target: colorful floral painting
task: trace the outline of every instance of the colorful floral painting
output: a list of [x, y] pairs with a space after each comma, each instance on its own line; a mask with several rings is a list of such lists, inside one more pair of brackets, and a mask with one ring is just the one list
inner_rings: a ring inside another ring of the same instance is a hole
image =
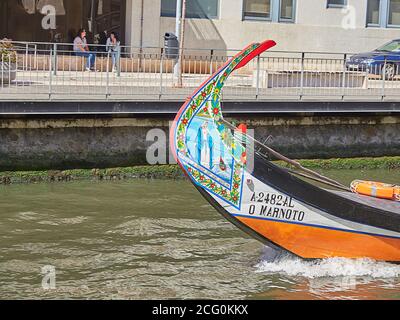
[[250, 46], [228, 63], [207, 82], [200, 89], [187, 103], [176, 125], [176, 146], [178, 159], [185, 168], [190, 177], [199, 185], [211, 193], [236, 207], [240, 207], [241, 192], [243, 181], [243, 175], [246, 163], [246, 146], [238, 140], [232, 130], [224, 125], [220, 101], [221, 92], [226, 80], [239, 63], [259, 46], [255, 44]]

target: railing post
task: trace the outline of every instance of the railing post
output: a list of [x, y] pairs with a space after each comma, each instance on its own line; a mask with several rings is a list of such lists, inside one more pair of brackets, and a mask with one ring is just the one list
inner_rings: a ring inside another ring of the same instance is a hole
[[107, 52], [106, 70], [106, 98], [107, 100], [110, 95], [109, 80], [109, 64], [110, 52]]
[[121, 48], [119, 45], [117, 48], [117, 55], [116, 59], [117, 69], [117, 76], [120, 77], [121, 75], [121, 62], [120, 64], [121, 58]]
[[53, 72], [52, 68], [53, 56], [53, 50], [54, 49], [50, 48], [50, 52], [49, 59], [48, 64], [49, 62], [49, 89], [48, 93], [49, 97], [49, 100], [51, 100], [52, 94], [52, 84]]
[[301, 55], [301, 70], [300, 87], [300, 100], [302, 100], [304, 93], [304, 78], [305, 60], [305, 52], [302, 52]]
[[164, 56], [164, 52], [163, 48], [161, 48], [160, 65], [160, 84], [159, 99], [161, 100], [163, 92], [163, 68]]
[[215, 50], [211, 49], [210, 62], [210, 75], [214, 74], [213, 73], [213, 59], [214, 51]]
[[4, 88], [4, 62], [2, 61], [6, 60], [4, 58], [4, 54], [2, 54], [1, 57], [1, 65], [0, 63], [1, 67], [1, 88]]
[[4, 58], [4, 54], [1, 54], [0, 67], [1, 65], [1, 79], [0, 77], [1, 82], [0, 80], [1, 88], [5, 87], [4, 86], [4, 62], [3, 64]]
[[54, 70], [53, 70], [55, 77], [57, 74], [57, 45], [55, 42], [53, 45], [53, 64]]
[[258, 99], [260, 86], [260, 55], [258, 55], [257, 58], [257, 63], [256, 80], [256, 99]]
[[342, 100], [344, 100], [346, 92], [346, 67], [347, 55], [345, 52], [343, 60], [343, 67], [342, 84]]
[[382, 69], [382, 90], [381, 99], [384, 100], [385, 96], [385, 88], [386, 74], [387, 60], [386, 56], [384, 60], [384, 65]]
[[28, 56], [29, 50], [28, 43], [26, 43], [25, 54], [25, 71], [28, 71]]
[[38, 68], [37, 52], [37, 44], [35, 44], [34, 59], [35, 63], [34, 64], [34, 69], [37, 70]]

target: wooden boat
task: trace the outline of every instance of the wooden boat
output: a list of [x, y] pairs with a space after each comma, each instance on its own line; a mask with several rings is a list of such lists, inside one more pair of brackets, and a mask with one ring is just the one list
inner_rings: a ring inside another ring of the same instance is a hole
[[[286, 250], [305, 259], [315, 259], [332, 257], [365, 258], [393, 262], [400, 262], [400, 202], [391, 201], [355, 194], [334, 181], [314, 173], [306, 176], [326, 183], [330, 188], [321, 187], [293, 171], [276, 165], [268, 160], [264, 152], [254, 150], [254, 169], [249, 168], [247, 163], [249, 144], [243, 126], [237, 130], [223, 118], [220, 100], [222, 87], [231, 73], [245, 66], [248, 62], [275, 45], [274, 41], [270, 40], [262, 43], [253, 43], [230, 60], [198, 88], [182, 107], [176, 117], [170, 134], [171, 149], [182, 169], [201, 194], [227, 219], [235, 225], [255, 238], [272, 247]], [[277, 152], [261, 144], [272, 155]]]

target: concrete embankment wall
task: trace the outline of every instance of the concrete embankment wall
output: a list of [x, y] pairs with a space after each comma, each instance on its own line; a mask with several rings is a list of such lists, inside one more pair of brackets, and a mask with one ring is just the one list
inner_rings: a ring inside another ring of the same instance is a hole
[[[163, 129], [167, 138], [170, 118], [99, 118], [94, 116], [90, 118], [70, 118], [0, 119], [0, 171], [23, 170], [39, 170], [118, 167], [146, 164], [146, 151], [155, 141], [146, 141], [146, 136], [151, 129]], [[400, 115], [314, 116], [296, 116], [292, 115], [276, 116], [248, 116], [235, 118], [237, 122], [247, 123], [250, 128], [255, 128], [255, 137], [262, 142], [268, 135], [273, 137], [268, 143], [277, 150], [293, 158], [329, 158], [379, 156], [400, 156]]]

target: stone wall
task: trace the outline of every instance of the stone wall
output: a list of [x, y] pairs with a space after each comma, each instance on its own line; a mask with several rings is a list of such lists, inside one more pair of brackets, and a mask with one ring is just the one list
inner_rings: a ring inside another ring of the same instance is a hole
[[[14, 119], [0, 119], [0, 170], [40, 170], [86, 168], [99, 168], [129, 166], [146, 164], [146, 151], [153, 141], [146, 141], [146, 136], [151, 129], [161, 129], [168, 138], [169, 119], [163, 118], [100, 118], [92, 116], [92, 118]], [[255, 128], [255, 137], [261, 141], [271, 135], [270, 145], [282, 153], [293, 158], [330, 158], [380, 156], [393, 156], [400, 155], [400, 116], [330, 116], [320, 117], [287, 115], [283, 116], [249, 116], [235, 119], [235, 121], [247, 123], [249, 128]], [[166, 149], [168, 144], [163, 144]]]

